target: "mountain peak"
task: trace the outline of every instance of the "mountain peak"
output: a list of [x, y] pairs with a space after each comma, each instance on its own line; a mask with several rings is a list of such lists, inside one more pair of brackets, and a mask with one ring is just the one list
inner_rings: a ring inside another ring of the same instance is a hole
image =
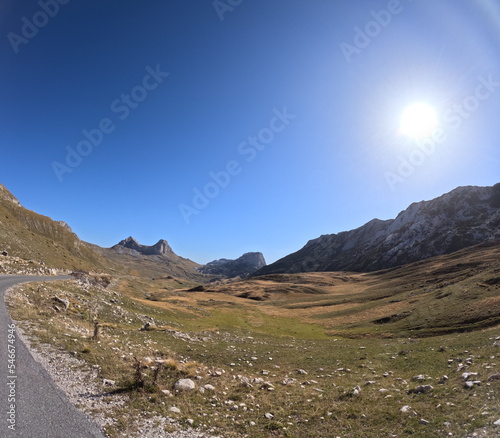
[[310, 241], [301, 249], [258, 271], [253, 275], [262, 275], [274, 273], [284, 273], [332, 271], [352, 271], [365, 272], [394, 267], [436, 256], [445, 254], [488, 241], [500, 239], [500, 183], [492, 187], [483, 187], [471, 186], [459, 187], [435, 199], [413, 203], [406, 209], [398, 214], [396, 218], [383, 221], [373, 220], [356, 229], [335, 234], [325, 235]]
[[262, 252], [249, 252], [244, 254], [236, 260], [221, 259], [210, 262], [206, 265], [198, 269], [200, 273], [225, 276], [229, 278], [240, 277], [246, 277], [252, 274], [259, 269], [267, 265]]
[[152, 246], [148, 246], [140, 244], [135, 238], [129, 236], [129, 237], [121, 241], [116, 245], [111, 248], [122, 252], [124, 248], [135, 251], [143, 255], [163, 255], [172, 254], [173, 252], [171, 248], [166, 240], [160, 239], [156, 244]]

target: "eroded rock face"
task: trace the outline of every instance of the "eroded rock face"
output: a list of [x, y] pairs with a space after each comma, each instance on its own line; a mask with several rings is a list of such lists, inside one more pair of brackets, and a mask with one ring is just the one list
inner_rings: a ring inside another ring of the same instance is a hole
[[111, 248], [119, 252], [127, 252], [127, 250], [131, 250], [143, 255], [162, 255], [173, 254], [173, 252], [167, 241], [162, 239], [158, 241], [155, 245], [151, 246], [141, 245], [133, 237], [129, 237], [121, 241], [116, 245]]
[[363, 272], [394, 267], [436, 256], [449, 253], [477, 244], [500, 239], [500, 183], [492, 187], [460, 187], [436, 199], [412, 204], [394, 219], [388, 220], [374, 219], [361, 227], [353, 230], [336, 234], [326, 235], [310, 241], [300, 250], [281, 259], [259, 270], [255, 275], [262, 275], [276, 273], [287, 273], [341, 270]]
[[235, 260], [221, 259], [213, 261], [198, 269], [201, 273], [222, 276], [230, 278], [239, 277], [247, 277], [266, 265], [266, 264], [263, 254], [259, 252], [249, 252]]

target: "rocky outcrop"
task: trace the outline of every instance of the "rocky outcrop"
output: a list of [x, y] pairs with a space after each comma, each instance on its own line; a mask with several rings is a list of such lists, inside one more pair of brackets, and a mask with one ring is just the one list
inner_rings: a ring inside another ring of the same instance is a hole
[[156, 244], [152, 246], [148, 246], [139, 244], [137, 240], [132, 237], [128, 237], [127, 239], [123, 240], [116, 245], [110, 248], [120, 253], [127, 253], [133, 255], [157, 255], [164, 256], [169, 255], [174, 253], [166, 240], [159, 240]]
[[325, 235], [310, 241], [300, 250], [277, 261], [259, 270], [253, 275], [323, 271], [352, 271], [365, 272], [394, 267], [459, 250], [466, 247], [492, 240], [500, 239], [500, 183], [492, 187], [460, 187], [436, 199], [412, 204], [394, 219], [384, 221], [375, 219], [357, 229], [337, 234]]
[[221, 276], [229, 278], [240, 277], [247, 277], [266, 265], [266, 264], [263, 254], [259, 252], [249, 252], [235, 260], [223, 259], [215, 260], [200, 268], [198, 268], [199, 272], [206, 274]]
[[17, 198], [13, 195], [12, 194], [6, 187], [1, 184], [0, 185], [0, 199], [4, 199], [15, 204], [19, 206], [21, 205]]

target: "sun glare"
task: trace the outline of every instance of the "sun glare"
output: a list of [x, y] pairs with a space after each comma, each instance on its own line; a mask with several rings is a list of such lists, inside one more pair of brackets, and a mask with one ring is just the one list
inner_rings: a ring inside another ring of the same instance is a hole
[[405, 109], [401, 117], [400, 133], [408, 137], [415, 139], [419, 139], [429, 137], [438, 126], [438, 116], [436, 110], [428, 104], [423, 102], [419, 102], [411, 105]]

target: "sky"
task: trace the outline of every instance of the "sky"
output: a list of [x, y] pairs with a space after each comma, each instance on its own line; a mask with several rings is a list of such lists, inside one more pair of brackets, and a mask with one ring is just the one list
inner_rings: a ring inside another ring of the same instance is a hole
[[[236, 258], [246, 252], [261, 251], [269, 263], [298, 250], [313, 238], [356, 228], [374, 218], [391, 219], [413, 202], [432, 199], [462, 185], [491, 185], [500, 182], [500, 56], [500, 3], [495, 0], [117, 0], [98, 1], [56, 0], [1, 0], [0, 11], [0, 181], [29, 209], [69, 224], [81, 239], [108, 248], [130, 235], [147, 246], [165, 238], [176, 253], [202, 264], [218, 258]], [[401, 131], [401, 118], [406, 109], [419, 102], [433, 108], [439, 119], [425, 137], [409, 136]]]

